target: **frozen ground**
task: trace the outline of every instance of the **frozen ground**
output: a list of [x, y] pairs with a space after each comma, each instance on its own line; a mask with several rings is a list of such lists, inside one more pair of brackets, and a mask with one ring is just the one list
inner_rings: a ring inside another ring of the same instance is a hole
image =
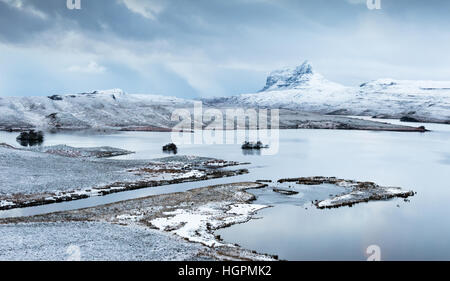
[[[255, 212], [265, 206], [249, 204], [256, 197], [245, 190], [256, 188], [262, 188], [266, 185], [255, 183], [234, 183], [198, 188], [184, 192], [159, 195], [119, 202], [85, 209], [69, 211], [31, 217], [0, 219], [0, 233], [10, 229], [13, 237], [27, 231], [33, 232], [34, 227], [49, 226], [49, 230], [61, 225], [63, 231], [70, 231], [72, 223], [87, 233], [86, 237], [96, 237], [97, 231], [94, 226], [79, 223], [83, 221], [109, 223], [131, 229], [135, 231], [144, 227], [150, 229], [156, 228], [165, 233], [194, 242], [197, 247], [190, 249], [192, 256], [208, 257], [212, 259], [237, 260], [273, 260], [274, 257], [257, 253], [243, 249], [235, 245], [221, 241], [219, 237], [214, 235], [214, 230], [250, 220]], [[35, 240], [39, 241], [45, 241], [44, 244], [53, 243], [52, 232], [45, 229]], [[128, 239], [126, 232], [118, 233], [113, 232], [113, 240], [116, 234], [119, 239]], [[156, 251], [154, 259], [168, 259]], [[99, 237], [108, 242], [109, 240], [106, 233]], [[74, 244], [79, 241], [76, 233], [74, 241], [70, 240], [70, 244]], [[102, 249], [100, 242], [99, 250], [110, 254], [109, 249]], [[172, 245], [169, 245], [169, 258], [173, 257], [171, 251]], [[11, 246], [11, 242], [0, 247]], [[131, 257], [135, 257], [135, 253], [131, 253]], [[86, 249], [91, 246], [88, 242]], [[23, 250], [19, 247], [19, 254]], [[98, 230], [102, 231], [101, 224]], [[10, 251], [15, 251], [13, 246]], [[182, 254], [183, 258], [188, 256]], [[98, 255], [102, 255], [101, 251]]]
[[99, 160], [68, 157], [33, 151], [12, 149], [0, 147], [0, 195], [22, 193], [30, 194], [34, 193], [53, 192], [56, 190], [64, 191], [73, 190], [79, 188], [91, 188], [95, 186], [100, 186], [117, 181], [137, 181], [140, 177], [132, 173], [127, 172], [127, 170], [148, 164], [148, 161], [122, 161], [106, 159]]
[[[42, 152], [19, 149], [6, 145], [0, 145], [0, 209], [7, 209], [40, 205], [64, 201], [68, 201], [146, 187], [170, 184], [236, 175], [248, 172], [244, 169], [232, 170], [225, 170], [217, 168], [239, 164], [209, 158], [182, 156], [175, 156], [159, 159], [145, 161], [129, 160], [101, 159], [94, 157], [84, 157], [92, 154], [98, 157], [97, 149], [78, 149], [61, 146], [54, 148], [41, 148]], [[100, 151], [102, 155], [106, 152], [103, 147]], [[106, 153], [110, 153], [115, 149], [107, 149]]]
[[201, 245], [187, 242], [170, 235], [144, 227], [136, 226], [132, 227], [100, 222], [55, 222], [53, 223], [37, 223], [0, 225], [0, 260], [7, 261], [41, 261], [45, 260], [58, 261], [65, 260], [114, 261], [149, 261], [194, 260], [207, 259], [198, 256], [199, 252], [205, 249]]
[[[214, 233], [220, 229], [251, 220], [257, 211], [270, 206], [266, 204], [250, 204], [257, 198], [246, 190], [253, 189], [269, 190], [273, 188], [261, 183], [242, 182], [240, 183], [224, 184], [193, 189], [185, 192], [157, 195], [83, 209], [53, 213], [38, 216], [0, 219], [0, 233], [9, 237], [0, 246], [0, 250], [5, 252], [0, 258], [9, 259], [16, 251], [18, 259], [61, 259], [63, 249], [76, 249], [85, 254], [84, 259], [94, 260], [105, 255], [104, 259], [116, 259], [123, 260], [138, 259], [143, 260], [202, 259], [225, 260], [273, 260], [277, 257], [258, 253], [244, 249], [229, 241], [224, 241]], [[382, 187], [370, 182], [360, 182], [323, 177], [281, 179], [278, 184], [295, 183], [301, 185], [307, 185], [320, 189], [322, 185], [331, 184], [341, 188], [327, 199], [312, 202], [319, 208], [349, 206], [361, 202], [367, 202], [373, 200], [384, 200], [395, 197], [405, 197], [412, 196], [413, 192], [391, 187]], [[149, 246], [154, 252], [141, 255], [141, 251], [132, 251], [137, 244], [141, 247], [153, 239], [161, 239], [162, 243]], [[33, 245], [43, 245], [43, 251], [53, 251], [53, 253], [33, 253], [39, 247]], [[168, 244], [167, 257], [159, 247]], [[114, 248], [115, 244], [126, 240], [127, 244], [118, 246], [119, 252]], [[19, 242], [16, 250], [14, 240], [9, 239], [15, 239]], [[284, 185], [287, 190], [297, 188]], [[149, 234], [143, 231], [150, 229], [154, 231]], [[159, 235], [174, 235], [160, 238]], [[176, 249], [180, 252], [175, 254], [172, 249]], [[29, 241], [34, 234], [35, 241]], [[112, 245], [108, 249], [103, 245]], [[60, 234], [54, 235], [55, 230]], [[100, 236], [97, 231], [103, 232]]]
[[211, 230], [215, 230], [233, 224], [247, 222], [255, 212], [266, 207], [265, 205], [257, 205], [245, 203], [235, 204], [231, 204], [228, 202], [221, 202], [219, 203], [207, 203], [196, 208], [186, 209], [182, 208], [167, 212], [163, 212], [163, 217], [154, 219], [148, 222], [158, 229], [173, 233], [190, 241], [200, 243], [210, 247], [217, 246], [222, 246], [226, 245], [216, 239]]
[[44, 152], [49, 154], [53, 154], [61, 156], [72, 157], [77, 158], [81, 157], [86, 158], [92, 157], [99, 158], [105, 158], [119, 156], [123, 155], [132, 154], [133, 152], [121, 149], [106, 146], [102, 147], [86, 148], [78, 148], [72, 147], [65, 145], [56, 145], [54, 146], [43, 146], [33, 147], [29, 150], [40, 152]]

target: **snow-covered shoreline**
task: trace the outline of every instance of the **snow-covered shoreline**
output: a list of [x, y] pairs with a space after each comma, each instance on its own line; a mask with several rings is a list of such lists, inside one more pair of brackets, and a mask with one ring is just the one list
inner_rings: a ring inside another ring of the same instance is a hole
[[295, 183], [301, 185], [319, 186], [325, 184], [331, 184], [345, 188], [343, 192], [323, 200], [316, 200], [312, 203], [319, 209], [324, 209], [337, 208], [345, 206], [352, 206], [359, 203], [373, 201], [388, 200], [394, 198], [406, 198], [414, 196], [416, 192], [409, 190], [403, 190], [399, 187], [381, 186], [373, 182], [363, 182], [351, 180], [341, 179], [334, 177], [327, 177], [317, 176], [315, 177], [304, 177], [296, 178], [280, 179], [277, 183]]
[[[146, 255], [146, 259], [158, 259], [163, 260], [185, 258], [192, 260], [201, 259], [224, 260], [277, 260], [276, 256], [261, 254], [245, 249], [229, 241], [223, 241], [221, 237], [216, 235], [216, 231], [233, 225], [247, 222], [254, 218], [255, 212], [271, 206], [264, 204], [257, 204], [251, 203], [257, 198], [247, 190], [263, 188], [273, 189], [272, 185], [293, 183], [320, 187], [323, 184], [333, 184], [343, 189], [326, 199], [317, 200], [312, 203], [319, 209], [334, 208], [377, 200], [385, 200], [397, 197], [406, 198], [415, 194], [411, 191], [405, 191], [397, 187], [383, 187], [371, 182], [361, 182], [330, 177], [304, 177], [281, 179], [276, 183], [241, 182], [202, 187], [181, 192], [156, 195], [87, 208], [33, 216], [0, 219], [0, 233], [7, 232], [12, 228], [25, 229], [29, 232], [38, 229], [51, 229], [57, 226], [67, 232], [76, 224], [81, 224], [87, 238], [96, 235], [85, 223], [92, 224], [99, 223], [100, 229], [110, 229], [113, 235], [118, 237], [127, 231], [158, 231], [148, 235], [156, 238], [164, 233], [173, 241], [168, 241], [170, 248], [173, 243], [182, 243], [178, 246], [182, 251], [180, 255], [156, 256]], [[106, 258], [113, 260], [120, 259], [127, 260], [136, 258], [131, 251], [127, 256], [123, 256], [119, 253], [102, 248], [102, 242], [99, 246], [105, 253]], [[6, 257], [15, 251], [24, 259], [33, 259], [21, 252], [22, 247], [15, 249], [9, 248]], [[95, 259], [96, 255], [88, 248], [88, 259]], [[54, 259], [55, 256], [37, 255], [41, 259]], [[49, 238], [44, 234], [38, 239], [43, 239], [42, 244]], [[124, 227], [119, 229], [109, 225], [116, 225]], [[5, 246], [0, 246], [1, 251]]]
[[225, 167], [239, 165], [239, 163], [201, 157], [177, 156], [144, 161], [132, 160], [100, 159], [98, 157], [112, 156], [131, 152], [109, 148], [76, 148], [64, 146], [44, 147], [37, 149], [18, 149], [11, 146], [0, 146], [0, 210], [28, 207], [82, 199], [95, 196], [101, 196], [114, 193], [148, 187], [234, 176], [249, 172], [245, 169], [221, 169]]
[[[203, 187], [194, 189], [184, 192], [159, 195], [119, 202], [90, 208], [29, 217], [0, 219], [0, 234], [12, 228], [25, 228], [29, 227], [31, 231], [46, 225], [52, 226], [56, 224], [67, 231], [73, 224], [94, 223], [102, 223], [101, 228], [105, 228], [108, 224], [123, 226], [121, 233], [128, 229], [132, 230], [146, 229], [150, 231], [157, 229], [160, 234], [165, 233], [177, 241], [184, 241], [185, 246], [179, 245], [183, 250], [180, 257], [187, 257], [191, 260], [198, 259], [227, 260], [276, 260], [276, 257], [258, 253], [244, 249], [234, 244], [222, 241], [214, 234], [215, 230], [252, 219], [255, 212], [268, 206], [250, 204], [256, 198], [245, 190], [265, 187], [266, 185], [257, 183], [246, 182]], [[119, 253], [106, 252], [108, 259], [116, 260]], [[152, 257], [151, 255], [147, 258], [163, 260], [173, 259], [172, 255], [167, 257], [161, 256]], [[88, 238], [94, 235], [90, 230], [82, 227]], [[18, 257], [23, 254], [19, 248], [15, 249], [8, 249], [9, 253], [14, 250], [18, 251]], [[48, 237], [44, 233], [40, 238], [47, 242]], [[0, 250], [4, 250], [9, 245], [0, 245]], [[133, 259], [133, 253], [125, 259]], [[40, 251], [46, 252], [45, 248]]]
[[196, 242], [211, 247], [228, 245], [216, 239], [211, 231], [216, 230], [234, 224], [247, 222], [255, 212], [268, 206], [242, 203], [238, 204], [230, 204], [227, 202], [213, 203], [203, 205], [191, 210], [178, 209], [174, 211], [163, 213], [165, 217], [153, 219], [148, 223], [160, 230], [168, 231], [192, 242]]

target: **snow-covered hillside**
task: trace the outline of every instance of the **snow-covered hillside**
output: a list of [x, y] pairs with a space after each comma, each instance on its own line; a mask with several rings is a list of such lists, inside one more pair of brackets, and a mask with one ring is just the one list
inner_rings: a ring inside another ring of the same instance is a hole
[[174, 108], [191, 106], [192, 101], [171, 97], [151, 95], [129, 95], [118, 89], [99, 91], [70, 95], [56, 95], [45, 97], [10, 97], [0, 98], [0, 129], [17, 129], [35, 127], [45, 129], [52, 129], [56, 128], [69, 129], [108, 128], [108, 127], [123, 128], [142, 126], [154, 126], [160, 128], [167, 128], [174, 124], [170, 121], [171, 114]]
[[327, 80], [321, 75], [315, 72], [310, 63], [306, 62], [294, 69], [286, 69], [273, 72], [268, 76], [266, 85], [260, 93], [247, 94], [226, 98], [209, 99], [204, 101], [209, 105], [222, 106], [235, 106], [281, 108], [326, 114], [374, 116], [396, 118], [408, 117], [411, 121], [415, 119], [427, 122], [439, 122], [450, 123], [450, 82], [428, 81], [416, 81], [385, 79], [376, 80], [365, 83], [357, 87], [347, 87]]
[[[56, 130], [113, 129], [145, 131], [160, 130], [170, 130], [180, 121], [171, 121], [172, 115], [175, 109], [186, 109], [192, 113], [195, 101], [163, 96], [126, 94], [121, 90], [116, 90], [99, 91], [70, 95], [56, 95], [45, 97], [10, 97], [0, 98], [0, 130], [15, 130], [19, 131], [34, 128], [41, 130]], [[408, 130], [415, 129], [364, 120], [359, 120], [343, 117], [322, 115], [289, 110], [280, 110], [279, 128], [311, 128], [334, 129], [341, 128], [387, 130]], [[223, 112], [224, 120], [234, 120], [234, 115], [228, 116], [225, 108], [218, 107]], [[208, 119], [203, 123], [204, 127], [212, 121]], [[202, 109], [206, 110], [212, 106], [205, 105]]]
[[[437, 122], [450, 123], [450, 82], [420, 81], [401, 81], [389, 79], [377, 80], [365, 83], [358, 87], [348, 87], [329, 81], [315, 71], [309, 62], [305, 62], [300, 67], [275, 71], [268, 76], [266, 85], [261, 92], [237, 96], [203, 100], [203, 109], [217, 108], [225, 113], [227, 107], [251, 107], [280, 108], [280, 128], [310, 128], [395, 129], [368, 121], [356, 124], [354, 119], [329, 115], [350, 115], [377, 116], [381, 118], [405, 118], [409, 121]], [[45, 130], [60, 129], [76, 130], [83, 129], [161, 130], [170, 130], [180, 121], [171, 121], [172, 114], [177, 108], [187, 109], [192, 113], [196, 101], [164, 96], [128, 94], [118, 89], [86, 93], [31, 97], [0, 97], [0, 130], [23, 130], [34, 128]]]

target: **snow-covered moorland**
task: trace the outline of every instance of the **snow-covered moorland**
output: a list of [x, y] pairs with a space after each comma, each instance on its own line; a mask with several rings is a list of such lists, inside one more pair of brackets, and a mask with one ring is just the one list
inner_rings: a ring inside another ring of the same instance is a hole
[[[95, 260], [99, 258], [99, 254], [92, 250], [96, 249], [108, 259], [116, 260], [121, 259], [137, 259], [136, 254], [143, 255], [140, 259], [159, 260], [185, 259], [244, 260], [273, 260], [277, 257], [256, 253], [222, 240], [214, 234], [215, 230], [252, 219], [254, 212], [267, 206], [250, 204], [256, 197], [245, 190], [265, 187], [264, 184], [248, 182], [237, 183], [203, 187], [177, 193], [164, 194], [124, 201], [84, 209], [60, 212], [37, 216], [5, 219], [0, 219], [0, 234], [8, 235], [20, 239], [31, 249], [36, 249], [36, 244], [41, 244], [40, 253], [34, 255], [22, 247], [12, 247], [10, 241], [0, 244], [0, 259], [7, 259], [16, 254], [19, 259], [60, 259], [66, 248], [70, 245], [63, 235], [56, 235], [53, 243], [47, 243], [48, 239], [57, 230], [70, 236], [72, 229], [79, 229], [82, 236], [75, 234], [71, 244], [79, 246], [82, 254], [81, 259]], [[162, 255], [159, 242], [149, 247], [149, 253], [144, 254], [139, 250], [135, 253], [131, 252], [138, 244], [145, 245], [158, 238], [168, 243], [168, 256]], [[124, 237], [131, 240], [117, 249], [124, 249], [124, 253], [114, 249], [108, 249], [102, 241], [111, 241], [113, 246]], [[94, 246], [88, 243], [98, 234], [98, 229], [110, 234], [112, 238], [104, 238], [103, 234], [99, 236], [99, 244]], [[42, 233], [31, 242], [29, 236], [38, 233]], [[59, 254], [44, 254], [55, 249]], [[179, 248], [180, 254], [172, 251], [175, 247]], [[144, 237], [141, 241], [137, 236], [142, 234]], [[161, 231], [151, 231], [154, 227]], [[185, 239], [183, 244], [180, 238]], [[185, 240], [196, 243], [191, 244]]]
[[205, 250], [201, 245], [190, 243], [158, 231], [142, 227], [128, 227], [102, 222], [52, 222], [48, 223], [11, 224], [0, 226], [0, 234], [2, 238], [0, 245], [0, 261], [54, 261], [75, 260], [88, 261], [159, 261], [202, 260], [206, 259], [198, 256], [199, 252]]
[[111, 148], [78, 148], [63, 146], [43, 147], [39, 149], [20, 149], [0, 144], [0, 210], [48, 204], [64, 201], [70, 201], [95, 196], [100, 196], [123, 191], [155, 186], [225, 177], [246, 173], [246, 169], [228, 170], [220, 169], [221, 167], [234, 166], [240, 163], [201, 157], [187, 156], [175, 156], [151, 160], [130, 160], [102, 159], [97, 157], [107, 155], [112, 156], [118, 153], [128, 153], [128, 152]]
[[174, 109], [180, 107], [192, 107], [192, 101], [172, 97], [149, 95], [130, 95], [118, 89], [102, 91], [96, 91], [89, 93], [28, 97], [8, 97], [0, 98], [0, 129], [11, 130], [31, 128], [48, 129], [60, 129], [123, 128], [151, 126], [155, 129], [171, 127], [177, 123], [170, 121], [171, 114]]

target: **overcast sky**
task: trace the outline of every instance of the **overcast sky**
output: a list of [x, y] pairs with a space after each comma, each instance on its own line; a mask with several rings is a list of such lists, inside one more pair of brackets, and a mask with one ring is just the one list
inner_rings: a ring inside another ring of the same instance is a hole
[[191, 97], [232, 95], [260, 90], [264, 85], [268, 72], [282, 67], [299, 65], [307, 58], [320, 73], [330, 80], [350, 86], [356, 86], [365, 81], [380, 78], [450, 80], [450, 0], [381, 0], [382, 10], [368, 10], [365, 0], [81, 0], [81, 10], [68, 10], [65, 0], [0, 0], [0, 96], [44, 95], [83, 92], [101, 89], [120, 88], [130, 93], [144, 93]]

